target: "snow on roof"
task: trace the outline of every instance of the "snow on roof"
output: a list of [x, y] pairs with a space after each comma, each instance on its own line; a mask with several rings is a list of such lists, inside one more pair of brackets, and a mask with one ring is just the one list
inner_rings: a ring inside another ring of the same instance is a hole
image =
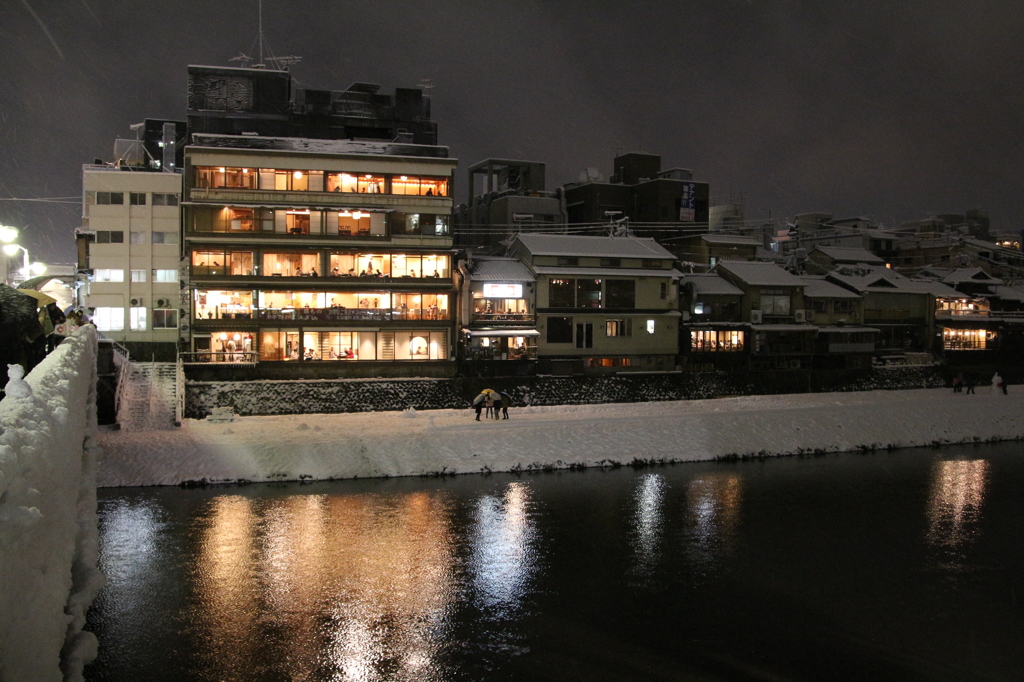
[[471, 281], [533, 282], [535, 278], [524, 264], [517, 259], [512, 258], [482, 257], [474, 260], [470, 276]]
[[830, 298], [859, 299], [860, 295], [847, 289], [828, 281], [824, 277], [810, 276], [801, 276], [800, 279], [805, 283], [804, 294], [805, 297], [819, 298]]
[[564, 256], [663, 259], [674, 259], [674, 255], [651, 238], [625, 237], [607, 237], [574, 235], [520, 234], [516, 238], [533, 255], [551, 255]]
[[675, 269], [642, 269], [638, 268], [590, 267], [544, 266], [533, 266], [533, 270], [539, 275], [560, 275], [573, 276], [612, 277], [618, 276], [625, 277], [679, 277], [683, 274]]
[[1002, 284], [1002, 280], [997, 278], [993, 278], [980, 268], [964, 268], [954, 270], [945, 276], [942, 281], [948, 284], [967, 283], [982, 283], [998, 285]]
[[443, 159], [455, 162], [448, 157], [448, 146], [422, 145], [406, 143], [321, 139], [243, 135], [193, 134], [193, 143], [192, 147], [243, 149], [258, 151], [273, 151], [330, 154], [352, 154], [423, 157]]
[[715, 273], [695, 273], [681, 276], [680, 282], [685, 283], [692, 284], [695, 294], [712, 295], [742, 295], [743, 291]]
[[744, 246], [762, 246], [762, 241], [748, 237], [734, 235], [720, 234], [705, 234], [700, 237], [702, 241], [712, 244], [722, 244]]
[[914, 284], [923, 285], [928, 292], [939, 298], [948, 298], [961, 299], [965, 297], [965, 294], [943, 283], [935, 281], [929, 281], [925, 282], [916, 282]]
[[836, 263], [856, 263], [875, 264], [880, 265], [886, 262], [881, 258], [867, 250], [862, 248], [823, 246], [817, 246], [812, 252], [816, 251], [821, 253]]
[[890, 269], [879, 266], [874, 267], [863, 265], [854, 267], [850, 266], [840, 267], [828, 274], [827, 278], [847, 285], [859, 291], [866, 292], [900, 291], [905, 293], [932, 294], [931, 286], [936, 283], [920, 281], [914, 281]]
[[763, 286], [803, 286], [804, 282], [775, 263], [755, 261], [721, 261], [715, 266], [716, 270], [724, 270], [730, 273], [748, 285]]
[[1024, 287], [1018, 286], [999, 285], [991, 287], [992, 293], [997, 297], [1003, 300], [1010, 301], [1020, 301], [1024, 302]]
[[850, 333], [873, 332], [877, 333], [881, 330], [877, 328], [858, 326], [840, 325], [836, 325], [832, 326], [825, 326], [819, 327], [819, 333]]

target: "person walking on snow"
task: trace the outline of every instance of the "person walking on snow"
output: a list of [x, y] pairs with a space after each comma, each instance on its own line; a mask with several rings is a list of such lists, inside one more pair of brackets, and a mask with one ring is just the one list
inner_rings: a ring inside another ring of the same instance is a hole
[[[512, 399], [510, 395], [504, 392], [499, 392], [501, 412], [502, 412], [502, 419], [509, 420], [508, 408], [512, 401]], [[495, 416], [497, 417], [497, 413]]]

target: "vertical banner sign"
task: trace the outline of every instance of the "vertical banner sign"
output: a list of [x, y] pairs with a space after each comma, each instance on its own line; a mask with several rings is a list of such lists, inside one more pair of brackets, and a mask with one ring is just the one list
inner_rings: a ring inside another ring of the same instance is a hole
[[695, 212], [696, 183], [690, 182], [683, 182], [683, 190], [680, 203], [679, 221], [692, 222], [696, 221]]

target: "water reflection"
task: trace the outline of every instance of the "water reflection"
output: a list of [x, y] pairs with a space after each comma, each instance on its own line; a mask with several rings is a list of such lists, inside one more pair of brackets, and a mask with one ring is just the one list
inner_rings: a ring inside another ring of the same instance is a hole
[[470, 568], [477, 606], [490, 617], [501, 619], [511, 618], [519, 612], [522, 600], [529, 588], [532, 576], [537, 571], [536, 522], [531, 513], [532, 502], [529, 484], [522, 482], [509, 483], [502, 497], [483, 495], [476, 503], [470, 540], [471, 550]]
[[700, 563], [714, 562], [719, 553], [731, 546], [735, 540], [741, 512], [742, 487], [740, 477], [732, 474], [710, 474], [691, 481], [686, 490], [688, 539], [687, 548], [690, 558]]
[[927, 512], [929, 524], [927, 541], [933, 545], [954, 549], [973, 538], [981, 518], [981, 508], [984, 501], [989, 469], [988, 460], [948, 460], [935, 462], [932, 471]]
[[656, 568], [663, 525], [663, 500], [667, 486], [663, 476], [656, 474], [647, 474], [641, 477], [634, 494], [635, 508], [633, 515], [633, 524], [635, 531], [634, 549], [636, 557], [634, 572], [642, 576], [650, 576]]
[[442, 495], [420, 492], [402, 496], [386, 497], [369, 495], [335, 496], [299, 495], [258, 500], [237, 496], [221, 496], [212, 501], [196, 559], [197, 604], [193, 614], [205, 652], [203, 663], [212, 679], [221, 679], [282, 675], [290, 679], [379, 680], [435, 680], [430, 668], [444, 642], [445, 627], [456, 591], [455, 556], [448, 503]]

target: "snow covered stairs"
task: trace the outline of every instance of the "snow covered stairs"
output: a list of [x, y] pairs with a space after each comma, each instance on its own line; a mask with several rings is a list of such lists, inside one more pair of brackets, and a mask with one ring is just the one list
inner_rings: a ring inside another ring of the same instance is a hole
[[143, 363], [129, 362], [122, 372], [118, 389], [120, 399], [117, 412], [117, 420], [122, 430], [130, 431], [153, 430], [175, 429], [176, 378], [176, 363]]

